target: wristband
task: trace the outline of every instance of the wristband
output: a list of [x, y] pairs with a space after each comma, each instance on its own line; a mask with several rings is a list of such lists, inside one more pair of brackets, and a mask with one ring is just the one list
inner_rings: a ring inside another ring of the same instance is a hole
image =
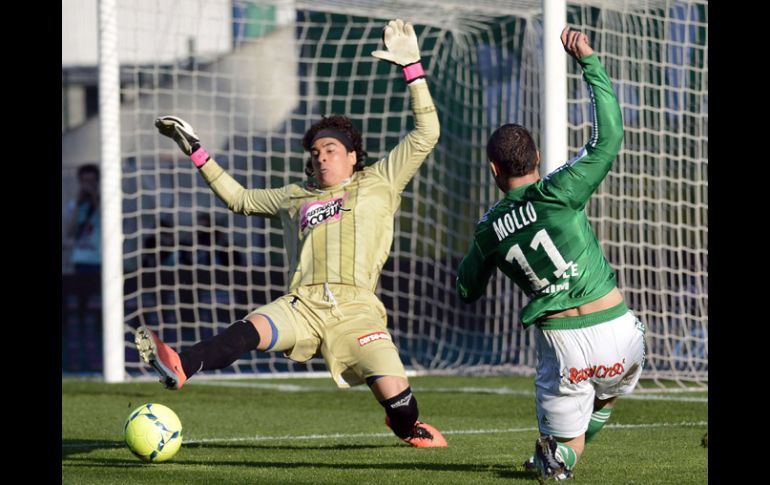
[[415, 63], [413, 63], [403, 67], [403, 76], [407, 83], [409, 83], [414, 80], [425, 76], [425, 73], [421, 64], [419, 60]]
[[202, 146], [192, 153], [190, 157], [193, 162], [197, 168], [201, 168], [208, 160], [210, 157], [207, 151]]

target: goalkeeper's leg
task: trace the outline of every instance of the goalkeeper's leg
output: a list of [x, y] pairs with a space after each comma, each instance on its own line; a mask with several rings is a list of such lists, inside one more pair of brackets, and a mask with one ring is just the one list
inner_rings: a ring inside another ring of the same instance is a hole
[[180, 389], [189, 377], [201, 370], [211, 370], [224, 368], [231, 364], [246, 352], [259, 348], [261, 338], [256, 326], [251, 320], [238, 320], [222, 332], [211, 338], [197, 343], [187, 351], [178, 353], [161, 341], [159, 337], [145, 326], [139, 328], [135, 336], [135, 343], [143, 361], [152, 366], [161, 376], [160, 380], [168, 389]]
[[416, 398], [413, 394], [406, 379], [399, 376], [374, 376], [366, 379], [375, 396], [386, 411], [386, 425], [400, 438], [413, 447], [447, 447], [446, 441], [439, 431], [431, 425], [418, 420], [419, 414]]
[[[179, 389], [193, 375], [202, 370], [213, 370], [225, 368], [240, 358], [243, 354], [254, 350], [267, 351], [292, 351], [291, 357], [301, 362], [310, 359], [317, 350], [317, 336], [308, 333], [307, 326], [300, 325], [300, 317], [294, 306], [299, 299], [295, 295], [289, 294], [255, 310], [243, 319], [235, 322], [228, 328], [211, 338], [197, 343], [184, 352], [178, 353], [164, 343], [151, 331], [143, 326], [139, 328], [135, 336], [135, 343], [143, 361], [151, 365], [161, 376], [160, 380], [168, 389]], [[302, 345], [297, 344], [301, 340]]]

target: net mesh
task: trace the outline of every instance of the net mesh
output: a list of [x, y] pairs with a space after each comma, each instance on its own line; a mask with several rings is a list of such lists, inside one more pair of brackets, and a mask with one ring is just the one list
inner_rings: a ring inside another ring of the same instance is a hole
[[[494, 276], [484, 297], [472, 305], [461, 304], [454, 290], [455, 271], [469, 243], [476, 220], [501, 196], [490, 177], [485, 152], [487, 137], [503, 122], [517, 122], [531, 129], [538, 144], [541, 139], [542, 14], [539, 2], [437, 2], [287, 1], [122, 2], [118, 9], [145, 20], [133, 22], [129, 41], [141, 47], [143, 38], [156, 38], [157, 55], [121, 66], [126, 362], [130, 378], [152, 374], [133, 350], [133, 328], [146, 323], [177, 351], [215, 334], [245, 314], [285, 293], [287, 265], [279, 222], [229, 213], [171, 141], [158, 135], [152, 123], [160, 115], [173, 114], [190, 122], [213, 157], [246, 188], [278, 187], [304, 178], [303, 133], [323, 115], [346, 114], [359, 126], [372, 162], [385, 155], [413, 126], [406, 87], [397, 68], [368, 55], [381, 47], [381, 32], [388, 19], [409, 15], [419, 38], [422, 58], [443, 130], [439, 144], [405, 190], [396, 218], [394, 243], [377, 291], [388, 310], [391, 331], [407, 368], [438, 373], [534, 372], [534, 337], [516, 322], [526, 298], [501, 273]], [[704, 1], [584, 2], [568, 4], [568, 23], [586, 32], [612, 78], [623, 111], [626, 134], [621, 155], [586, 209], [630, 306], [647, 325], [647, 376], [688, 386], [708, 383], [707, 301], [707, 147], [708, 7]], [[568, 140], [571, 157], [587, 141], [592, 123], [588, 94], [576, 63], [569, 62]], [[251, 352], [219, 374], [325, 371], [321, 358], [297, 364], [278, 354]]]

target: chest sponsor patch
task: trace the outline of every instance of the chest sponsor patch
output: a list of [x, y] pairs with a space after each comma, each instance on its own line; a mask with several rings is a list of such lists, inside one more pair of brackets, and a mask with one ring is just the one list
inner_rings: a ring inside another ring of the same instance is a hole
[[312, 228], [318, 225], [326, 222], [340, 220], [342, 212], [351, 209], [344, 209], [342, 206], [349, 193], [345, 193], [342, 197], [310, 202], [302, 205], [300, 209], [300, 228], [302, 232], [308, 227]]
[[375, 332], [367, 334], [358, 338], [358, 342], [360, 346], [364, 346], [372, 342], [382, 339], [391, 340], [390, 336], [387, 332], [383, 332]]

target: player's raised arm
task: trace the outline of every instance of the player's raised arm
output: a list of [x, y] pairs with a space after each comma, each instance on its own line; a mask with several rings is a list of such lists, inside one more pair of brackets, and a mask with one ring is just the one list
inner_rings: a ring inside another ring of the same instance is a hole
[[609, 171], [614, 160], [618, 155], [623, 138], [623, 129], [621, 111], [608, 74], [588, 42], [588, 38], [584, 33], [565, 27], [561, 35], [561, 41], [566, 52], [579, 62], [583, 70], [583, 76], [588, 85], [594, 118], [591, 136], [588, 142], [575, 158], [549, 175], [548, 187], [555, 192], [564, 194], [571, 206], [577, 209], [581, 209]]
[[285, 189], [246, 189], [234, 179], [212, 158], [201, 144], [191, 125], [179, 117], [167, 115], [156, 119], [155, 124], [159, 132], [175, 141], [185, 155], [189, 156], [213, 191], [227, 206], [233, 212], [249, 215], [256, 214], [271, 216], [277, 213], [281, 200], [284, 196]]
[[417, 36], [411, 23], [397, 19], [389, 22], [383, 33], [383, 38], [386, 49], [372, 52], [372, 56], [400, 66], [405, 80], [409, 88], [415, 128], [382, 160], [373, 167], [391, 182], [396, 192], [400, 193], [436, 144], [440, 134], [440, 127], [437, 113], [426, 81], [421, 59]]

